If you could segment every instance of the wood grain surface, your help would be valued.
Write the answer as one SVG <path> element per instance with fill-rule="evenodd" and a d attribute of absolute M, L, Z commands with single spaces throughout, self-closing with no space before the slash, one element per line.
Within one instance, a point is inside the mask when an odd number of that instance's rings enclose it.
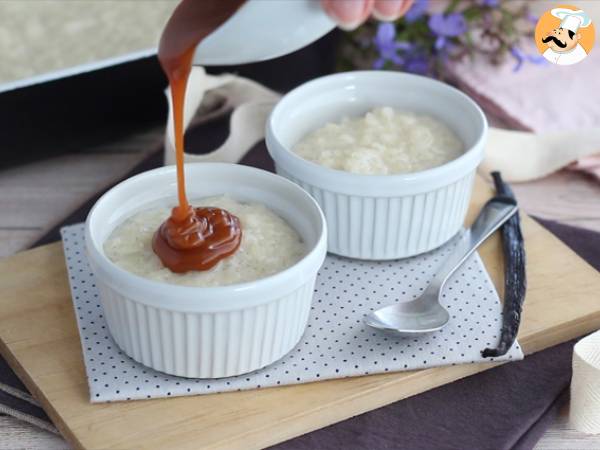
<path fill-rule="evenodd" d="M 0 325 L 1 351 L 35 395 L 44 405 L 61 431 L 76 448 L 260 448 L 344 419 L 491 367 L 489 364 L 466 365 L 331 381 L 288 387 L 193 397 L 93 405 L 89 403 L 80 345 L 73 312 L 61 246 L 57 243 L 13 256 L 0 263 Z M 525 351 L 530 353 L 580 335 L 600 327 L 600 305 L 596 297 L 600 289 L 600 278 L 595 270 L 581 260 L 563 244 L 530 219 L 524 217 L 524 229 L 528 249 L 530 286 L 519 339 Z M 496 285 L 500 285 L 502 262 L 498 238 L 494 238 L 483 246 L 481 254 Z M 475 191 L 472 213 L 491 195 L 488 187 L 478 181 Z"/>
<path fill-rule="evenodd" d="M 563 170 L 543 179 L 525 183 L 514 184 L 513 188 L 518 198 L 520 207 L 532 215 L 553 220 L 577 227 L 600 231 L 600 181 L 590 176 L 568 170 Z"/>

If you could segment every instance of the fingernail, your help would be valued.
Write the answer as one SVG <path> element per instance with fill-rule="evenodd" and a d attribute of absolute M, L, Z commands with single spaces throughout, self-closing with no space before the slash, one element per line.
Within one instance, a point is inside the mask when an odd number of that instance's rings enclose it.
<path fill-rule="evenodd" d="M 392 21 L 396 20 L 408 10 L 412 4 L 412 0 L 379 0 L 375 2 L 373 14 L 376 19 L 383 21 Z"/>
<path fill-rule="evenodd" d="M 361 20 L 353 22 L 343 22 L 338 20 L 338 27 L 343 30 L 346 31 L 352 31 L 359 27 L 362 23 L 363 21 Z"/>
<path fill-rule="evenodd" d="M 338 24 L 343 30 L 350 30 L 355 28 L 363 22 L 368 15 L 370 1 L 360 0 L 324 0 L 323 5 L 325 10 Z"/>

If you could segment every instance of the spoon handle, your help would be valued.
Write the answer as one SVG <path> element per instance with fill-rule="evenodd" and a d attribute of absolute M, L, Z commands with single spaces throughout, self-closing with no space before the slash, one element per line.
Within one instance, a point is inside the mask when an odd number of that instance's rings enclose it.
<path fill-rule="evenodd" d="M 484 206 L 470 228 L 463 231 L 461 236 L 450 256 L 443 262 L 427 290 L 439 291 L 441 287 L 446 281 L 479 246 L 516 212 L 518 208 L 514 199 L 502 196 L 496 196 L 488 201 Z"/>

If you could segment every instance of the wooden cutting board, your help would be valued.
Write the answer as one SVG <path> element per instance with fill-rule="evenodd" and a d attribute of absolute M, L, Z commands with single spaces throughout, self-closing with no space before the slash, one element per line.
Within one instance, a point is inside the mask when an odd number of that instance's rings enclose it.
<path fill-rule="evenodd" d="M 492 367 L 488 364 L 454 366 L 402 373 L 378 375 L 277 388 L 223 394 L 106 404 L 89 404 L 87 385 L 61 244 L 56 243 L 15 255 L 0 262 L 0 351 L 48 413 L 64 435 L 76 447 L 89 449 L 104 448 L 253 449 L 274 444 Z M 523 217 L 523 228 L 527 248 L 529 287 L 519 339 L 526 353 L 532 353 L 600 328 L 600 275 L 557 239 L 528 217 Z M 483 246 L 480 253 L 496 286 L 502 287 L 502 255 L 499 239 L 497 235 Z M 491 193 L 490 189 L 479 179 L 476 184 L 469 221 Z"/>

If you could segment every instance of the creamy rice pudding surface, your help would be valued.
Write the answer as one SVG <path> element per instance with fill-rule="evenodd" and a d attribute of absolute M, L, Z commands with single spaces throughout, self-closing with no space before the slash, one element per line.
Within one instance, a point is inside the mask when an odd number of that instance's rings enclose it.
<path fill-rule="evenodd" d="M 460 156 L 464 151 L 464 145 L 452 130 L 443 123 L 431 116 L 396 110 L 390 107 L 376 108 L 359 118 L 344 118 L 338 123 L 329 123 L 305 136 L 292 150 L 305 159 L 330 168 L 365 175 L 381 175 L 414 172 L 442 165 Z"/>
<path fill-rule="evenodd" d="M 241 203 L 227 196 L 198 199 L 194 203 L 199 205 L 217 207 L 226 210 L 239 218 L 243 232 L 240 247 L 233 255 L 222 260 L 212 269 L 204 271 L 192 271 L 180 274 L 171 271 L 163 265 L 152 249 L 152 238 L 158 227 L 169 215 L 171 211 L 167 206 L 142 211 L 129 218 L 115 229 L 104 244 L 105 255 L 118 266 L 128 271 L 146 278 L 173 284 L 208 287 L 241 283 L 256 280 L 279 272 L 291 266 L 301 259 L 305 253 L 305 246 L 299 234 L 281 218 L 262 204 L 254 203 Z"/>

